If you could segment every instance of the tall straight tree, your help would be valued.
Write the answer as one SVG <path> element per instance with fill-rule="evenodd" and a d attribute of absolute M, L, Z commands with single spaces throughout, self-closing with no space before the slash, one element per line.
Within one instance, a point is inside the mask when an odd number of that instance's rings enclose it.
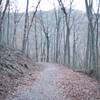
<path fill-rule="evenodd" d="M 26 48 L 27 38 L 28 26 L 28 16 L 29 18 L 28 14 L 29 2 L 29 0 L 27 0 L 26 9 L 25 18 L 24 31 L 23 41 L 22 46 L 22 52 L 25 53 Z"/>
<path fill-rule="evenodd" d="M 99 12 L 98 14 L 99 11 L 99 9 L 97 13 L 96 16 L 96 22 L 97 20 L 96 24 L 97 23 L 96 27 L 97 25 L 96 30 L 97 28 L 96 37 L 96 74 L 97 80 L 99 77 L 99 70 L 98 72 L 99 68 L 98 69 L 99 65 L 98 63 L 99 57 L 99 52 L 98 48 L 99 44 Z"/>
<path fill-rule="evenodd" d="M 60 4 L 61 9 L 63 12 L 65 16 L 66 28 L 67 29 L 66 33 L 67 31 L 66 36 L 64 48 L 64 64 L 68 63 L 67 64 L 69 67 L 70 65 L 70 15 L 71 13 L 73 0 L 70 0 L 70 8 L 68 12 L 67 11 L 65 7 L 64 6 L 64 2 L 63 4 L 62 0 L 58 0 L 59 6 Z M 66 63 L 66 59 L 67 57 L 67 61 Z"/>
<path fill-rule="evenodd" d="M 73 67 L 76 67 L 76 34 L 75 27 L 75 23 L 73 23 L 73 28 L 74 26 L 73 33 Z M 75 19 L 74 18 L 74 20 L 75 20 Z"/>
<path fill-rule="evenodd" d="M 56 47 L 56 59 L 55 60 L 56 62 L 58 62 L 58 56 L 59 56 L 59 48 L 58 48 L 59 47 L 60 33 L 59 30 L 60 30 L 60 22 L 61 22 L 60 10 L 56 10 L 56 8 L 54 9 L 54 13 L 55 13 L 55 19 L 56 19 L 56 46 L 55 47 Z M 54 44 L 55 45 L 55 44 Z"/>
<path fill-rule="evenodd" d="M 50 42 L 49 36 L 49 32 L 48 28 L 49 30 L 48 21 L 48 17 L 47 20 L 47 25 L 45 25 L 43 20 L 42 11 L 41 14 L 41 20 L 40 18 L 41 22 L 42 28 L 45 35 L 47 46 L 46 44 L 47 48 L 46 47 L 47 51 L 47 56 L 46 61 L 49 62 L 49 54 Z"/>
<path fill-rule="evenodd" d="M 8 17 L 7 21 L 8 19 L 7 28 L 7 44 L 8 46 L 10 41 L 9 40 L 9 35 L 10 23 L 10 3 L 8 6 Z"/>
<path fill-rule="evenodd" d="M 96 20 L 94 21 L 93 5 L 93 0 L 85 0 L 86 9 L 88 21 L 88 34 L 87 43 L 86 58 L 85 66 L 89 68 L 88 69 L 89 71 L 93 70 L 97 76 L 97 73 L 96 73 L 98 69 L 97 65 L 98 67 L 98 22 L 99 16 L 98 15 L 99 9 L 99 5 L 98 8 L 96 16 Z M 97 30 L 96 32 L 96 36 L 95 34 L 95 30 Z"/>
<path fill-rule="evenodd" d="M 4 10 L 2 11 L 1 7 L 2 9 L 1 5 L 2 7 L 2 0 L 0 0 L 0 42 L 1 44 L 2 36 L 2 27 L 3 21 L 7 8 L 9 4 L 10 0 L 6 0 L 5 7 L 4 5 Z"/>
<path fill-rule="evenodd" d="M 37 35 L 37 20 L 35 16 L 35 23 L 34 27 L 35 31 L 35 48 L 36 58 L 36 62 L 38 62 L 38 42 L 37 38 L 38 40 Z"/>
<path fill-rule="evenodd" d="M 88 64 L 86 64 L 86 67 L 87 65 L 89 66 L 89 70 L 92 69 L 90 67 L 95 67 L 96 64 L 96 62 L 95 62 L 96 59 L 95 59 L 95 48 L 94 47 L 95 47 L 95 44 L 94 44 L 95 38 L 94 38 L 94 30 L 93 30 L 93 12 L 92 12 L 92 9 L 93 9 L 93 0 L 85 0 L 85 4 L 86 4 L 87 18 L 88 18 L 88 40 L 87 40 L 88 42 L 87 42 L 87 49 L 89 49 L 89 51 L 87 51 L 88 53 L 87 53 L 87 61 L 88 61 Z M 89 64 L 89 65 L 88 65 Z"/>
<path fill-rule="evenodd" d="M 100 8 L 100 0 L 98 2 L 98 6 L 97 11 L 95 15 L 96 19 L 95 21 L 96 31 L 96 77 L 98 80 L 99 76 L 99 47 L 98 49 L 99 45 L 99 24 L 100 14 L 99 16 Z"/>
<path fill-rule="evenodd" d="M 17 47 L 16 46 L 16 33 L 17 29 L 16 31 L 17 25 L 17 11 L 15 9 L 14 16 L 14 32 L 12 44 L 13 44 L 13 48 Z"/>

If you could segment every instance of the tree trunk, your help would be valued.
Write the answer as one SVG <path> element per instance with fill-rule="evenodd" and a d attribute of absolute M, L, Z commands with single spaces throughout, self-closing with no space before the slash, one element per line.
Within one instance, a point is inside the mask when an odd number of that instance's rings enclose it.
<path fill-rule="evenodd" d="M 75 54 L 76 56 L 76 42 L 75 37 L 75 33 L 74 31 L 73 40 L 73 67 L 76 67 L 76 59 L 75 61 L 76 57 Z"/>
<path fill-rule="evenodd" d="M 50 45 L 49 41 L 49 37 L 48 36 L 46 37 L 47 41 L 47 62 L 49 62 L 49 43 Z"/>
<path fill-rule="evenodd" d="M 98 19 L 97 20 L 97 28 L 96 41 L 96 76 L 97 80 L 99 77 L 99 73 L 98 70 L 99 72 L 98 66 L 99 68 L 98 63 L 98 54 L 99 56 L 98 49 L 98 40 L 99 34 L 98 36 L 99 32 L 99 28 L 98 30 L 99 26 Z M 98 15 L 97 14 L 97 16 L 98 16 Z"/>
<path fill-rule="evenodd" d="M 8 23 L 7 28 L 7 45 L 9 45 L 9 33 L 10 21 L 10 4 L 8 7 L 8 21 L 7 25 Z"/>
<path fill-rule="evenodd" d="M 13 48 L 16 48 L 16 30 L 17 24 L 16 26 L 17 22 L 17 15 L 15 11 L 14 16 L 14 29 L 13 42 Z"/>
<path fill-rule="evenodd" d="M 38 62 L 38 50 L 37 43 L 38 45 L 37 40 L 37 26 L 36 17 L 35 20 L 35 45 L 36 57 L 36 62 Z"/>
<path fill-rule="evenodd" d="M 29 0 L 27 0 L 26 11 L 25 18 L 24 31 L 23 41 L 22 46 L 22 52 L 25 53 L 26 49 L 27 42 L 27 38 L 28 26 L 28 12 Z"/>
<path fill-rule="evenodd" d="M 6 0 L 6 3 L 4 8 L 4 11 L 3 12 L 2 11 L 0 11 L 0 44 L 2 40 L 2 24 L 3 24 L 3 19 L 4 19 L 5 13 L 6 13 L 7 7 L 8 7 L 10 0 Z M 2 3 L 2 0 L 0 1 L 0 7 Z M 0 10 L 1 10 L 1 9 Z M 2 14 L 1 14 L 2 13 Z"/>

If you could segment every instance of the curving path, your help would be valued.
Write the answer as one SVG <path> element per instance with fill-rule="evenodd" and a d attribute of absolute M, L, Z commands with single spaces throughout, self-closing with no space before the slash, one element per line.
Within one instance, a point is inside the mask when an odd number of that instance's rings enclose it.
<path fill-rule="evenodd" d="M 85 76 L 83 74 L 83 76 L 64 67 L 56 64 L 40 63 L 40 66 L 45 67 L 44 70 L 40 71 L 39 79 L 36 79 L 30 87 L 30 88 L 25 90 L 23 89 L 20 91 L 16 91 L 15 95 L 8 98 L 5 100 L 100 100 L 99 96 L 98 98 L 98 93 L 95 85 L 95 81 L 93 84 L 88 83 L 91 82 L 91 78 L 90 80 Z M 86 84 L 87 86 L 84 85 Z M 83 80 L 83 84 L 82 82 Z M 81 84 L 83 85 L 80 85 Z M 83 93 L 80 93 L 81 92 Z M 92 94 L 89 94 L 90 93 Z"/>

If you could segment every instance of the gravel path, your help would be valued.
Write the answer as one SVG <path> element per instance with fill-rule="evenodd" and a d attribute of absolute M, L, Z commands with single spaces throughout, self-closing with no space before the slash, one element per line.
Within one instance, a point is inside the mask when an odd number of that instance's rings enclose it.
<path fill-rule="evenodd" d="M 21 90 L 17 90 L 14 94 L 14 96 L 9 97 L 5 100 L 100 100 L 99 95 L 98 89 L 96 87 L 96 83 L 94 82 L 95 81 L 91 82 L 92 80 L 87 77 L 88 76 L 80 75 L 79 73 L 73 72 L 73 71 L 63 67 L 56 64 L 41 63 L 40 66 L 45 67 L 44 70 L 40 71 L 39 76 L 39 78 L 35 80 L 36 81 L 32 83 L 29 88 L 26 89 L 24 89 L 24 87 L 26 88 L 27 86 L 27 85 L 23 87 Z"/>

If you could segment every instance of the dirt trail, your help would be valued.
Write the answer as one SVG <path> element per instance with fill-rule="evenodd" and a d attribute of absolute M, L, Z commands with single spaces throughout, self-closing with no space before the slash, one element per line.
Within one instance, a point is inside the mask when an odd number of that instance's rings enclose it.
<path fill-rule="evenodd" d="M 44 70 L 40 71 L 39 76 L 39 78 L 35 80 L 36 81 L 32 83 L 34 84 L 31 84 L 30 88 L 19 90 L 16 91 L 13 97 L 12 96 L 7 98 L 6 100 L 100 100 L 98 92 L 98 89 L 96 87 L 96 83 L 94 82 L 91 83 L 91 79 L 90 79 L 83 75 L 81 75 L 77 73 L 73 72 L 73 71 L 63 67 L 56 64 L 41 63 L 40 66 L 45 67 Z M 82 77 L 82 81 L 81 79 Z M 27 87 L 26 85 L 25 87 Z"/>

